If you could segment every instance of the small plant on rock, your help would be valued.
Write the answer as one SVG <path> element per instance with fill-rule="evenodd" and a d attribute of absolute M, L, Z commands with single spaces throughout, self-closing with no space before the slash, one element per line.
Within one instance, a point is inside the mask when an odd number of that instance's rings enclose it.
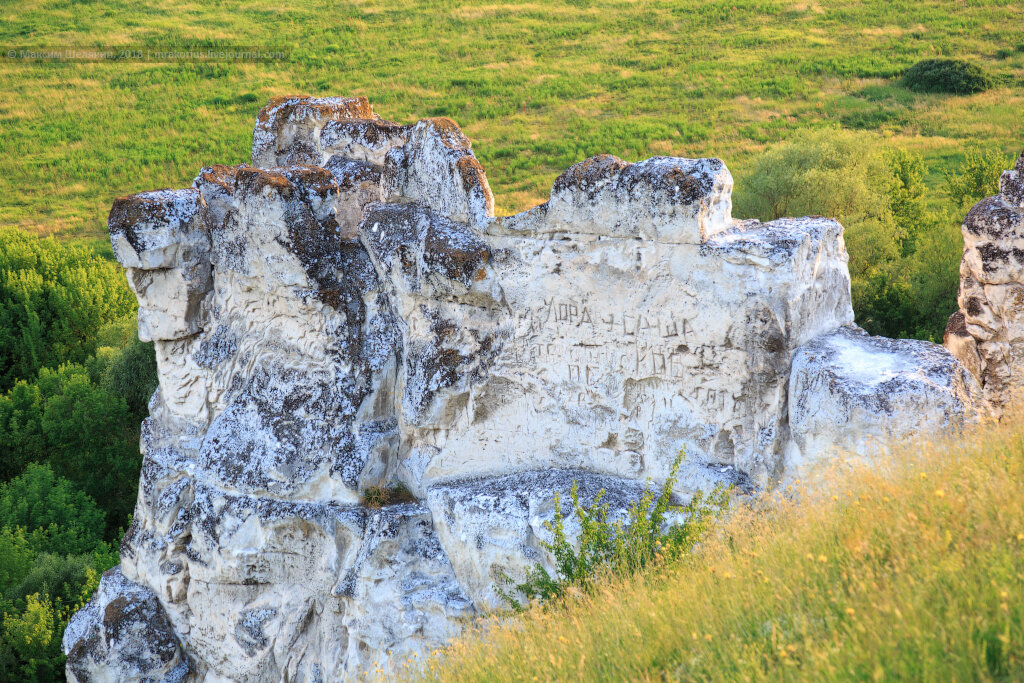
<path fill-rule="evenodd" d="M 366 507 L 372 509 L 379 509 L 385 506 L 406 503 L 415 502 L 416 498 L 403 483 L 388 485 L 382 483 L 367 487 L 362 493 L 362 504 Z"/>
<path fill-rule="evenodd" d="M 699 490 L 686 506 L 671 505 L 672 492 L 684 454 L 680 452 L 660 493 L 656 494 L 648 484 L 639 499 L 631 504 L 626 520 L 608 521 L 609 505 L 603 502 L 604 490 L 600 491 L 589 506 L 580 503 L 577 481 L 573 482 L 570 494 L 573 515 L 580 526 L 578 545 L 571 542 L 566 532 L 560 496 L 555 494 L 553 519 L 543 524 L 553 535 L 552 542 L 542 542 L 542 547 L 553 555 L 555 562 L 554 576 L 540 563 L 529 569 L 524 582 L 516 583 L 508 576 L 502 577 L 511 590 L 499 587 L 495 591 L 514 612 L 523 608 L 516 596 L 520 594 L 530 601 L 538 600 L 544 602 L 563 596 L 570 589 L 589 590 L 596 578 L 604 574 L 629 576 L 657 563 L 677 558 L 689 552 L 701 539 L 714 521 L 728 508 L 729 490 L 720 486 L 707 495 Z"/>

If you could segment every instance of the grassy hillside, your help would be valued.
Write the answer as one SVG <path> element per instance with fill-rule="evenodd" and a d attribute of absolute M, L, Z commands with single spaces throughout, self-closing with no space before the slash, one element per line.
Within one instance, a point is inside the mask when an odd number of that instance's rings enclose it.
<path fill-rule="evenodd" d="M 756 511 L 742 510 L 724 523 L 720 535 L 687 560 L 625 584 L 612 582 L 594 595 L 546 612 L 535 608 L 521 620 L 457 642 L 444 655 L 431 659 L 422 678 L 441 681 L 530 680 L 695 680 L 920 681 L 1021 680 L 1024 676 L 1024 485 L 1024 428 L 1019 419 L 951 443 L 927 443 L 888 461 L 904 464 L 874 474 L 863 469 L 827 473 L 819 495 L 797 494 L 797 502 L 775 501 Z"/>
<path fill-rule="evenodd" d="M 671 2 L 587 0 L 560 3 L 357 0 L 353 2 L 251 0 L 205 3 L 158 0 L 29 0 L 0 7 L 0 46 L 22 46 L 227 43 L 289 48 L 288 59 L 270 64 L 30 63 L 0 59 L 0 222 L 44 233 L 58 231 L 91 239 L 100 237 L 113 196 L 149 188 L 187 185 L 203 163 L 247 161 L 253 117 L 269 96 L 284 93 L 367 95 L 383 116 L 406 122 L 427 115 L 449 115 L 463 124 L 487 170 L 502 213 L 520 210 L 545 199 L 552 179 L 568 165 L 596 152 L 611 152 L 632 160 L 656 154 L 720 155 L 741 178 L 755 152 L 801 128 L 837 123 L 848 128 L 876 130 L 923 154 L 930 167 L 929 185 L 939 193 L 943 169 L 960 160 L 965 144 L 993 145 L 1009 155 L 1024 136 L 1020 115 L 1024 102 L 1024 6 L 1019 3 L 867 0 L 821 3 L 780 0 L 675 0 Z M 961 56 L 980 64 L 999 80 L 997 90 L 965 97 L 909 93 L 893 79 L 919 58 Z"/>

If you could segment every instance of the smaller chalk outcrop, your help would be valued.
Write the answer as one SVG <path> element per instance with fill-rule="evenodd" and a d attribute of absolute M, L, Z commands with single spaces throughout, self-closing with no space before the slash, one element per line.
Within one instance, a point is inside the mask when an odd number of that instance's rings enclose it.
<path fill-rule="evenodd" d="M 944 338 L 944 343 L 980 380 L 987 406 L 994 416 L 998 416 L 1020 397 L 1024 388 L 1024 152 L 1014 167 L 1000 177 L 1000 193 L 979 202 L 968 212 L 962 227 L 964 250 L 960 268 L 959 311 L 951 317 Z"/>
<path fill-rule="evenodd" d="M 800 477 L 813 464 L 841 454 L 850 454 L 866 458 L 881 455 L 889 445 L 915 435 L 945 433 L 960 429 L 975 416 L 980 406 L 980 386 L 969 370 L 941 346 L 924 341 L 891 339 L 871 336 L 857 327 L 844 327 L 833 333 L 819 337 L 799 349 L 794 357 L 790 383 L 789 422 L 792 440 L 787 455 L 787 478 Z"/>

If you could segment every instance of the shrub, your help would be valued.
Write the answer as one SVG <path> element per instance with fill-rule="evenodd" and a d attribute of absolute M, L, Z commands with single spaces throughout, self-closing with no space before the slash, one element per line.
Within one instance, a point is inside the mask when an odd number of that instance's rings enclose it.
<path fill-rule="evenodd" d="M 944 172 L 947 192 L 958 210 L 965 211 L 982 199 L 997 194 L 999 179 L 1004 170 L 1011 167 L 1013 162 L 994 149 L 984 150 L 975 148 L 967 150 L 964 163 L 955 170 Z"/>
<path fill-rule="evenodd" d="M 903 75 L 902 82 L 906 88 L 919 92 L 938 93 L 946 93 L 960 95 L 982 92 L 994 86 L 993 80 L 978 66 L 960 59 L 928 59 L 919 62 L 908 69 Z"/>
<path fill-rule="evenodd" d="M 158 379 L 155 351 L 153 343 L 144 343 L 135 338 L 126 346 L 114 354 L 101 379 L 102 385 L 113 395 L 124 399 L 132 416 L 140 422 L 147 414 L 149 401 L 157 387 Z"/>
<path fill-rule="evenodd" d="M 630 580 L 608 580 L 579 599 L 560 601 L 554 609 L 532 610 L 514 620 L 499 614 L 456 639 L 425 666 L 420 680 L 446 683 L 505 680 L 528 681 L 1024 681 L 1024 505 L 1024 421 L 1017 412 L 1000 423 L 931 441 L 925 436 L 868 463 L 839 458 L 789 495 L 765 495 L 736 508 L 687 556 Z"/>
<path fill-rule="evenodd" d="M 29 544 L 22 529 L 18 528 L 0 527 L 0 615 L 9 608 L 13 590 L 32 569 L 36 554 Z"/>
<path fill-rule="evenodd" d="M 961 248 L 959 220 L 946 211 L 929 211 L 925 202 L 926 167 L 919 155 L 905 150 L 883 147 L 874 135 L 829 129 L 801 133 L 769 150 L 755 163 L 752 176 L 745 181 L 746 193 L 737 197 L 737 213 L 769 220 L 786 215 L 826 215 L 842 222 L 849 256 L 852 301 L 857 323 L 873 334 L 899 338 L 910 337 L 940 341 L 949 314 L 955 310 Z M 959 203 L 992 193 L 1004 163 L 1003 157 L 979 159 L 978 153 L 969 153 L 966 166 L 950 181 L 950 193 Z"/>
<path fill-rule="evenodd" d="M 832 128 L 812 130 L 802 130 L 783 143 L 773 146 L 755 162 L 752 173 L 738 185 L 741 189 L 736 198 L 738 215 L 755 217 L 768 221 L 787 216 L 822 215 L 848 221 L 881 220 L 886 214 L 885 196 L 887 170 L 882 150 L 873 135 Z"/>
<path fill-rule="evenodd" d="M 543 524 L 553 535 L 552 542 L 542 542 L 542 546 L 554 556 L 556 575 L 552 576 L 540 562 L 528 570 L 525 581 L 516 584 L 508 577 L 503 577 L 506 585 L 513 586 L 514 594 L 500 587 L 495 592 L 515 611 L 523 608 L 514 593 L 523 595 L 529 601 L 537 600 L 544 602 L 561 597 L 569 587 L 587 591 L 598 577 L 608 573 L 623 577 L 638 573 L 654 563 L 675 559 L 691 550 L 715 520 L 728 508 L 728 491 L 718 487 L 707 497 L 699 490 L 686 506 L 671 506 L 672 491 L 683 456 L 680 452 L 659 495 L 647 486 L 639 499 L 630 506 L 625 525 L 621 520 L 608 522 L 609 505 L 602 502 L 604 491 L 598 493 L 590 506 L 580 504 L 577 482 L 573 483 L 570 495 L 573 515 L 581 528 L 577 548 L 566 535 L 560 497 L 556 492 L 554 519 Z M 682 522 L 669 522 L 669 512 L 682 517 Z"/>
<path fill-rule="evenodd" d="M 64 681 L 66 659 L 61 650 L 61 638 L 72 614 L 82 607 L 99 584 L 99 572 L 87 567 L 83 581 L 70 601 L 37 592 L 26 596 L 24 609 L 17 611 L 4 611 L 0 632 L 0 680 L 19 680 L 40 682 L 55 681 Z"/>
<path fill-rule="evenodd" d="M 78 598 L 82 588 L 98 570 L 96 559 L 92 554 L 70 555 L 58 555 L 47 553 L 40 553 L 36 558 L 30 569 L 24 575 L 19 583 L 10 590 L 6 597 L 20 609 L 25 609 L 27 598 L 32 595 L 47 595 L 51 601 L 61 600 L 64 604 L 73 604 Z"/>
<path fill-rule="evenodd" d="M 65 367 L 48 378 L 46 369 L 40 374 L 40 385 L 46 380 L 60 381 L 59 390 L 53 392 L 46 401 L 42 417 L 42 431 L 49 447 L 48 460 L 57 474 L 73 481 L 102 506 L 108 513 L 109 532 L 125 525 L 128 516 L 134 508 L 141 462 L 138 444 L 139 421 L 132 416 L 124 399 L 91 382 L 87 372 L 79 366 L 75 372 L 65 372 Z"/>
<path fill-rule="evenodd" d="M 104 359 L 88 361 L 89 368 L 68 363 L 55 370 L 42 368 L 35 382 L 20 381 L 0 399 L 0 443 L 5 444 L 5 457 L 0 459 L 0 478 L 7 479 L 20 475 L 27 463 L 47 463 L 57 475 L 72 481 L 101 505 L 107 513 L 108 531 L 113 532 L 124 525 L 134 507 L 141 457 L 138 447 L 139 427 L 143 414 L 133 413 L 124 397 L 136 402 L 135 409 L 144 411 L 143 398 L 155 379 L 146 377 L 150 370 L 146 353 L 151 351 L 148 345 L 138 344 L 136 348 L 114 352 Z M 92 376 L 98 373 L 106 386 L 94 383 Z"/>

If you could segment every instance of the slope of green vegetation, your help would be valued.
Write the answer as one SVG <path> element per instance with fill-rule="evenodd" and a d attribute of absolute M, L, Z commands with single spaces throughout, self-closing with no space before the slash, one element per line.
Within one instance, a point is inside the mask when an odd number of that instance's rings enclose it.
<path fill-rule="evenodd" d="M 609 580 L 589 591 L 568 592 L 563 602 L 533 607 L 521 616 L 496 618 L 431 657 L 424 667 L 410 661 L 404 670 L 409 679 L 438 681 L 664 681 L 934 681 L 1021 680 L 1024 676 L 1024 549 L 1024 431 L 1018 417 L 953 442 L 923 443 L 884 460 L 898 465 L 849 466 L 819 475 L 809 491 L 791 487 L 786 494 L 737 510 L 695 552 L 628 580 Z"/>
<path fill-rule="evenodd" d="M 464 126 L 489 174 L 500 212 L 514 212 L 544 200 L 555 176 L 571 164 L 595 153 L 614 153 L 630 161 L 658 154 L 722 157 L 741 180 L 756 153 L 798 130 L 830 124 L 879 132 L 922 154 L 938 180 L 949 165 L 963 158 L 964 144 L 992 146 L 1009 155 L 1020 142 L 1024 96 L 1023 5 L 996 1 L 892 0 L 822 3 L 784 0 L 675 0 L 668 2 L 605 0 L 539 3 L 448 2 L 439 0 L 359 0 L 352 2 L 251 0 L 203 3 L 156 0 L 29 0 L 0 7 L 0 46 L 223 44 L 284 47 L 289 57 L 268 64 L 34 63 L 0 58 L 0 163 L 0 222 L 46 232 L 58 230 L 93 238 L 101 235 L 112 197 L 145 189 L 187 186 L 203 164 L 247 161 L 254 114 L 272 94 L 366 94 L 384 117 L 404 122 L 424 116 L 448 115 Z M 965 97 L 910 92 L 898 83 L 903 71 L 923 58 L 956 57 L 976 63 L 995 79 L 995 89 Z M 941 182 L 930 182 L 928 191 L 941 193 Z"/>

